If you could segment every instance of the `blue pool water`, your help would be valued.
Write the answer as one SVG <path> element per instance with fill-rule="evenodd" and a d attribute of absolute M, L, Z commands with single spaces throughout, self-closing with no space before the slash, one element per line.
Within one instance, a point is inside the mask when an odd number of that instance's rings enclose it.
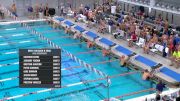
<path fill-rule="evenodd" d="M 18 48 L 52 48 L 44 41 L 38 38 L 38 36 L 31 34 L 31 32 L 25 28 L 24 28 L 19 24 L 12 24 L 8 25 L 0 25 L 0 64 L 5 66 L 0 66 L 0 80 L 13 77 L 19 77 L 18 54 Z M 81 100 L 90 101 L 96 101 L 108 98 L 108 92 L 107 94 L 108 89 L 106 80 L 102 80 L 96 82 L 86 83 L 79 85 L 66 88 L 57 89 L 52 91 L 35 94 L 18 98 L 12 101 L 21 101 L 28 100 L 26 101 L 41 100 L 49 100 L 58 101 L 56 100 L 63 101 L 83 101 Z M 80 40 L 75 40 L 70 37 L 63 37 L 70 35 L 65 34 L 62 29 L 54 29 L 49 25 L 45 22 L 36 22 L 34 23 L 28 23 L 28 25 L 38 32 L 42 33 L 46 38 L 48 38 L 53 42 L 69 52 L 75 55 L 75 56 L 89 64 L 93 64 L 99 62 L 107 61 L 110 59 L 107 57 L 103 57 L 100 50 L 94 53 L 84 54 L 77 54 L 80 52 L 86 52 L 92 50 L 99 50 L 97 49 L 88 49 L 85 43 L 71 45 L 69 44 L 76 43 L 80 43 Z M 130 93 L 151 88 L 154 86 L 152 82 L 146 81 L 142 81 L 140 72 L 134 74 L 126 75 L 111 79 L 111 83 L 109 87 L 109 96 L 112 97 Z M 75 68 L 68 70 L 62 70 L 62 86 L 88 80 L 94 80 L 103 77 L 89 70 L 84 67 L 79 68 Z M 19 78 L 15 78 L 17 79 L 0 82 L 0 100 L 6 97 L 10 97 L 23 94 L 46 89 L 47 88 L 19 88 Z M 129 70 L 125 67 L 120 67 L 118 60 L 109 63 L 99 64 L 94 65 L 93 67 L 103 72 L 109 76 L 131 72 L 135 70 Z M 62 52 L 62 68 L 68 68 L 74 66 L 81 66 L 69 57 L 67 55 L 65 52 Z M 153 92 L 146 92 L 131 96 L 125 97 L 122 99 L 127 99 L 152 93 Z"/>

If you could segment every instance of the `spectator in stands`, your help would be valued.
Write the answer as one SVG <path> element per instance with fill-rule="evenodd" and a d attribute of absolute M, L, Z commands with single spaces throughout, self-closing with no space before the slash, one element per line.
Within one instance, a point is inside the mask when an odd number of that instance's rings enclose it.
<path fill-rule="evenodd" d="M 179 63 L 180 59 L 180 48 L 176 47 L 173 53 L 173 54 L 170 58 L 171 62 L 170 66 L 173 66 L 174 64 L 178 65 L 176 67 L 178 68 L 180 61 Z"/>
<path fill-rule="evenodd" d="M 110 35 L 112 32 L 112 27 L 114 24 L 113 20 L 112 19 L 111 17 L 108 21 L 108 26 Z"/>
<path fill-rule="evenodd" d="M 176 68 L 180 68 L 180 46 L 179 44 L 177 51 L 177 55 L 176 60 L 175 60 L 177 65 Z"/>
<path fill-rule="evenodd" d="M 84 8 L 82 3 L 81 6 L 79 8 L 79 14 L 84 14 Z"/>
<path fill-rule="evenodd" d="M 157 34 L 154 33 L 152 38 L 151 41 L 153 44 L 157 44 L 158 43 L 158 39 Z"/>
<path fill-rule="evenodd" d="M 174 36 L 175 35 L 171 34 L 168 41 L 169 54 L 171 56 L 174 50 L 174 43 L 173 45 Z"/>
<path fill-rule="evenodd" d="M 176 46 L 180 44 L 180 34 L 176 34 L 173 42 L 174 46 Z"/>
<path fill-rule="evenodd" d="M 136 42 L 137 40 L 137 35 L 134 33 L 132 33 L 131 37 L 128 43 L 128 46 L 131 47 L 133 46 L 133 42 Z"/>
<path fill-rule="evenodd" d="M 157 19 L 156 20 L 156 24 L 159 24 L 160 25 L 162 21 L 162 16 L 163 15 L 159 14 Z"/>
<path fill-rule="evenodd" d="M 11 7 L 11 11 L 13 15 L 17 17 L 18 15 L 17 16 L 17 11 L 16 4 L 14 2 Z"/>
<path fill-rule="evenodd" d="M 137 24 L 136 28 L 135 33 L 139 38 L 140 36 L 141 31 L 139 26 Z"/>
<path fill-rule="evenodd" d="M 162 93 L 164 88 L 165 88 L 165 84 L 161 83 L 163 82 L 161 81 L 160 80 L 156 86 L 156 89 L 158 94 Z"/>
<path fill-rule="evenodd" d="M 151 43 L 152 42 L 145 42 L 145 44 L 143 48 L 144 53 L 147 54 L 148 54 L 150 49 Z"/>
<path fill-rule="evenodd" d="M 106 25 L 104 19 L 103 21 L 101 18 L 100 23 L 98 30 L 99 33 L 104 33 L 105 29 L 106 29 Z"/>
<path fill-rule="evenodd" d="M 167 46 L 168 40 L 168 35 L 164 33 L 162 36 L 162 40 L 163 48 L 163 57 L 166 57 L 167 55 L 166 51 L 165 50 Z"/>

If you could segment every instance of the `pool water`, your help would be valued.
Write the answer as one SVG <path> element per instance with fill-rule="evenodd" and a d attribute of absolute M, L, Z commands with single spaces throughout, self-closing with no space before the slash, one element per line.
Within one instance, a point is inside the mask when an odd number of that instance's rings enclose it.
<path fill-rule="evenodd" d="M 117 96 L 151 88 L 155 85 L 149 81 L 143 81 L 141 78 L 141 74 L 138 72 L 133 74 L 122 76 L 116 77 L 111 79 L 111 84 L 107 88 L 107 81 L 105 80 L 98 81 L 70 87 L 57 89 L 50 91 L 31 95 L 17 98 L 12 101 L 23 101 L 25 100 L 30 101 L 37 100 L 41 101 L 45 100 L 62 101 L 83 101 L 81 100 L 90 101 L 95 101 L 102 100 L 108 98 L 108 93 L 110 97 Z M 0 81 L 7 78 L 18 77 L 19 75 L 19 66 L 17 62 L 19 61 L 18 57 L 18 52 L 19 48 L 53 48 L 42 40 L 37 37 L 39 36 L 33 35 L 30 31 L 23 27 L 19 24 L 11 24 L 9 25 L 0 25 L 0 64 L 4 66 L 0 66 Z M 63 37 L 66 36 L 70 36 L 67 34 L 65 34 L 64 30 L 60 29 L 53 29 L 48 23 L 44 22 L 36 22 L 32 23 L 28 23 L 28 25 L 38 32 L 42 33 L 42 35 L 49 39 L 53 42 L 58 45 L 63 49 L 75 55 L 75 56 L 89 64 L 97 63 L 96 65 L 93 65 L 93 67 L 103 72 L 109 76 L 131 72 L 136 70 L 130 70 L 125 67 L 120 67 L 118 59 L 113 61 L 113 62 L 98 64 L 100 62 L 111 60 L 115 59 L 113 58 L 103 57 L 101 53 L 98 49 L 89 49 L 86 47 L 86 43 L 76 44 L 71 43 L 80 43 L 80 41 L 72 39 L 72 37 Z M 62 70 L 62 86 L 88 80 L 94 80 L 103 77 L 93 72 L 84 67 L 79 68 L 74 68 L 67 70 Z M 46 89 L 48 88 L 19 88 L 19 78 L 15 78 L 17 79 L 0 82 L 0 100 L 6 97 L 10 97 Z M 65 52 L 62 52 L 62 69 L 80 65 L 69 57 Z M 146 92 L 131 96 L 125 97 L 122 99 L 128 99 L 149 94 L 154 92 Z M 92 53 L 80 54 L 80 52 L 85 52 L 94 50 L 96 51 Z"/>

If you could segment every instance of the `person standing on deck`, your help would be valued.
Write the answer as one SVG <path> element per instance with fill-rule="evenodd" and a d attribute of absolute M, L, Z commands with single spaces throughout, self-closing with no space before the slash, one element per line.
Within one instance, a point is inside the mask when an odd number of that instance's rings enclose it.
<path fill-rule="evenodd" d="M 156 85 L 156 89 L 158 93 L 158 94 L 162 93 L 165 87 L 165 84 L 162 83 L 162 81 L 158 81 L 160 82 Z"/>
<path fill-rule="evenodd" d="M 44 9 L 44 14 L 45 16 L 49 16 L 49 7 L 47 2 L 46 5 Z"/>
<path fill-rule="evenodd" d="M 17 11 L 16 4 L 14 2 L 11 7 L 11 11 L 13 15 L 17 17 L 18 15 L 17 16 Z"/>
<path fill-rule="evenodd" d="M 42 20 L 43 16 L 43 8 L 42 3 L 39 7 L 39 11 L 38 9 L 39 13 L 39 18 L 41 18 Z"/>

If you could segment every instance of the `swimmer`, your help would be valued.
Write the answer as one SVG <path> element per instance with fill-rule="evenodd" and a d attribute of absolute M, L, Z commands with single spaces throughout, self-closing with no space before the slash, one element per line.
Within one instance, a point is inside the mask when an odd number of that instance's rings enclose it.
<path fill-rule="evenodd" d="M 81 38 L 81 34 L 79 33 L 75 33 L 73 37 L 75 39 L 80 39 Z"/>
<path fill-rule="evenodd" d="M 68 34 L 70 31 L 70 27 L 67 27 L 66 25 L 65 29 L 65 33 Z"/>
<path fill-rule="evenodd" d="M 142 79 L 145 80 L 149 80 L 152 76 L 150 72 L 146 69 L 143 73 L 142 75 Z"/>
<path fill-rule="evenodd" d="M 89 48 L 93 47 L 94 44 L 92 44 L 94 43 L 88 40 L 87 43 L 87 48 Z"/>
<path fill-rule="evenodd" d="M 57 23 L 53 22 L 53 25 L 52 25 L 54 29 L 57 29 Z"/>
<path fill-rule="evenodd" d="M 110 54 L 110 51 L 105 49 L 103 49 L 102 52 L 103 56 L 106 56 Z"/>
<path fill-rule="evenodd" d="M 128 57 L 127 59 L 124 55 L 119 58 L 121 67 L 125 67 L 127 65 Z"/>

